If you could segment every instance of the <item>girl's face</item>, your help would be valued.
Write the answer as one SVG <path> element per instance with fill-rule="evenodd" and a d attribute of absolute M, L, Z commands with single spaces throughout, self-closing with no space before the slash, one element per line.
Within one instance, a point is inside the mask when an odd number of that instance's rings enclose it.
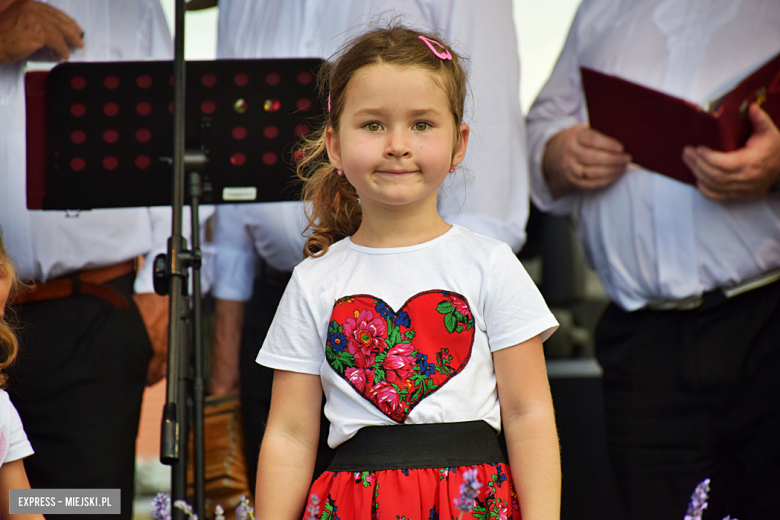
<path fill-rule="evenodd" d="M 435 211 L 437 191 L 450 169 L 460 163 L 465 155 L 468 136 L 468 125 L 460 125 L 461 138 L 456 147 L 456 130 L 446 94 L 429 72 L 420 69 L 383 64 L 360 69 L 349 82 L 338 132 L 331 127 L 326 134 L 326 143 L 331 163 L 342 170 L 359 195 L 364 212 L 371 207 L 403 209 L 430 205 Z"/>

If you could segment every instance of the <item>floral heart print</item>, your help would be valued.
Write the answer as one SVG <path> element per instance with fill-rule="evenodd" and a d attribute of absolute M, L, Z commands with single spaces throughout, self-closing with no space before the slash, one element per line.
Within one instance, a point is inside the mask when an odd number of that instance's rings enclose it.
<path fill-rule="evenodd" d="M 347 296 L 336 301 L 330 320 L 326 345 L 326 357 L 329 364 L 351 387 L 388 417 L 402 424 L 414 407 L 445 384 L 465 367 L 470 357 L 474 340 L 474 328 L 473 317 L 466 299 L 457 293 L 440 290 L 433 290 L 420 293 L 412 297 L 396 312 L 380 298 L 368 295 Z"/>

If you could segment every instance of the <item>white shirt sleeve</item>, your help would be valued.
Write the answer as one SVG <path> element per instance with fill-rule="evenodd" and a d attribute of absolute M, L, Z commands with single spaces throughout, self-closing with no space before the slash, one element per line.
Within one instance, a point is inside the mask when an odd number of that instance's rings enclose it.
<path fill-rule="evenodd" d="M 562 51 L 550 77 L 531 106 L 526 120 L 528 133 L 531 198 L 541 211 L 561 215 L 570 214 L 579 195 L 573 194 L 554 199 L 549 190 L 542 171 L 542 160 L 549 139 L 559 132 L 587 120 L 585 100 L 582 91 L 578 55 L 578 29 L 583 8 L 579 8 Z"/>
<path fill-rule="evenodd" d="M 256 360 L 260 364 L 271 368 L 315 375 L 320 375 L 322 365 L 325 360 L 324 338 L 320 336 L 320 330 L 326 328 L 317 322 L 296 273 L 294 273 L 285 291 L 265 340 Z"/>
<path fill-rule="evenodd" d="M 541 294 L 517 258 L 507 246 L 502 244 L 493 254 L 482 299 L 484 306 L 483 313 L 490 350 L 494 352 L 521 343 L 538 335 L 545 341 L 557 329 L 558 325 Z"/>
<path fill-rule="evenodd" d="M 219 299 L 238 301 L 247 301 L 251 298 L 257 260 L 253 244 L 252 238 L 243 222 L 240 207 L 236 205 L 221 205 L 216 208 L 214 227 L 213 244 L 215 252 L 215 276 L 212 295 Z"/>
<path fill-rule="evenodd" d="M 282 271 L 291 272 L 303 259 L 303 249 L 305 241 L 303 235 L 308 223 L 306 217 L 303 203 L 289 201 L 243 206 L 244 220 L 253 238 L 255 247 L 260 256 L 273 268 Z"/>
<path fill-rule="evenodd" d="M 159 60 L 168 60 L 173 58 L 173 44 L 172 37 L 161 5 L 159 0 L 145 0 L 146 10 L 143 21 L 140 26 L 138 32 L 138 47 L 142 50 L 141 57 Z"/>
<path fill-rule="evenodd" d="M 529 211 L 529 200 L 526 131 L 519 95 L 520 73 L 521 69 L 511 1 L 474 2 L 470 0 L 457 0 L 444 7 L 440 1 L 426 2 L 436 26 L 445 33 L 455 48 L 467 57 L 469 92 L 466 102 L 465 122 L 470 126 L 468 149 L 461 168 L 446 180 L 441 191 L 440 213 L 449 223 L 456 223 L 474 232 L 506 242 L 515 251 L 519 251 L 526 242 L 526 227 Z"/>
<path fill-rule="evenodd" d="M 17 411 L 11 402 L 9 396 L 4 390 L 0 390 L 0 417 L 2 432 L 6 444 L 5 449 L 5 453 L 2 459 L 1 463 L 9 462 L 21 459 L 33 454 L 34 452 L 23 428 L 21 420 Z"/>

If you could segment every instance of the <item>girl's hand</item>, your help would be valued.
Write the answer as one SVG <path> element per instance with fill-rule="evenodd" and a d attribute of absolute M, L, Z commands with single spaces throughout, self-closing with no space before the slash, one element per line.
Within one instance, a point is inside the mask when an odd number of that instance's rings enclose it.
<path fill-rule="evenodd" d="M 3 518 L 11 518 L 9 511 L 9 489 L 30 489 L 30 487 L 22 459 L 16 460 L 4 463 L 0 469 L 0 516 Z M 23 520 L 44 520 L 43 514 L 15 514 L 12 518 Z"/>
<path fill-rule="evenodd" d="M 270 411 L 260 451 L 255 496 L 255 512 L 258 519 L 295 520 L 302 518 L 313 474 L 318 445 L 323 394 L 320 376 L 286 371 L 275 370 Z"/>
<path fill-rule="evenodd" d="M 623 174 L 631 160 L 631 156 L 625 152 L 622 144 L 616 140 L 590 128 L 588 124 L 584 123 L 563 130 L 556 134 L 548 141 L 542 162 L 544 174 L 552 195 L 557 198 L 576 191 L 600 189 L 613 183 Z"/>
<path fill-rule="evenodd" d="M 525 342 L 497 351 L 493 355 L 502 421 L 508 448 L 509 460 L 521 513 L 523 520 L 560 520 L 561 480 L 560 453 L 554 413 L 541 339 L 537 336 Z"/>

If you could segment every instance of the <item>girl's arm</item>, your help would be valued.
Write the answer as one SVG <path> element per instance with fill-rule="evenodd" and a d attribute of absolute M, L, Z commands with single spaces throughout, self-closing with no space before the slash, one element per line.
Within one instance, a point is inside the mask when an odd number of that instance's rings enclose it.
<path fill-rule="evenodd" d="M 11 518 L 9 511 L 9 489 L 30 489 L 30 487 L 22 459 L 18 459 L 3 464 L 0 468 L 0 515 L 4 518 Z M 13 518 L 23 520 L 45 520 L 42 514 L 15 514 Z"/>
<path fill-rule="evenodd" d="M 260 520 L 271 519 L 277 520 L 294 519 L 299 520 L 302 516 L 313 474 L 318 445 L 322 396 L 320 376 L 286 371 L 275 370 L 270 411 L 267 425 L 260 450 L 255 498 L 256 517 Z"/>
<path fill-rule="evenodd" d="M 561 481 L 560 454 L 554 413 L 542 345 L 541 337 L 537 336 L 525 342 L 493 353 L 499 399 L 511 470 L 523 520 L 560 520 Z"/>

